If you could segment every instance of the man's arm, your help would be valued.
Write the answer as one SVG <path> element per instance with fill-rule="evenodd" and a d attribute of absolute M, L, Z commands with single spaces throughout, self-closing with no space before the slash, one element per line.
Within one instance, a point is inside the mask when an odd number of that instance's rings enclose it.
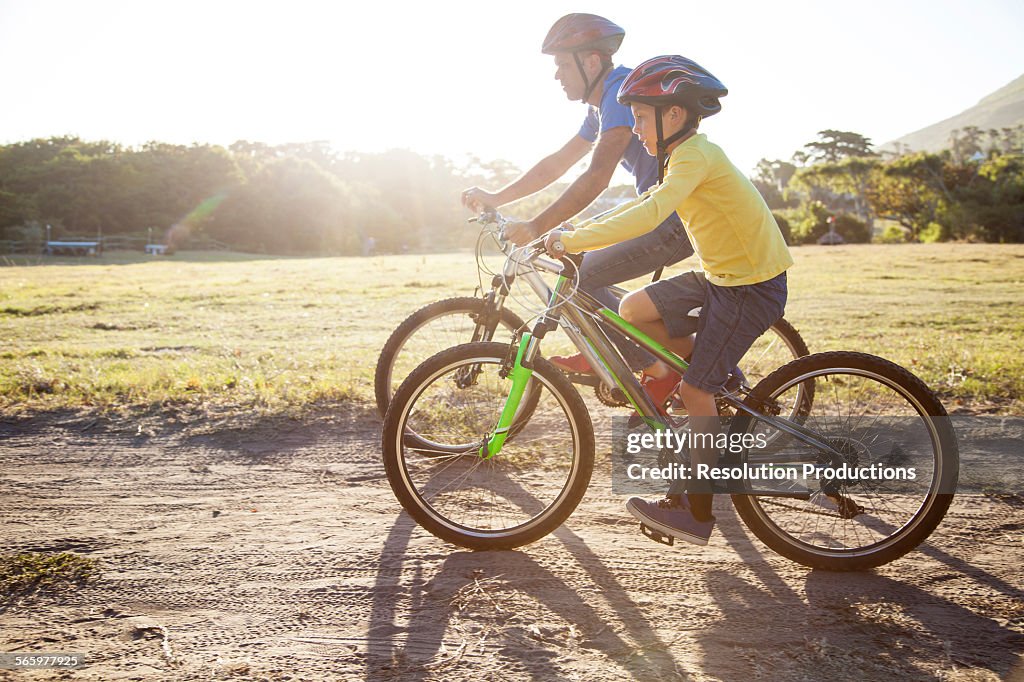
<path fill-rule="evenodd" d="M 463 204 L 474 210 L 479 210 L 483 207 L 496 208 L 530 195 L 547 187 L 567 172 L 573 165 L 581 160 L 591 149 L 593 143 L 575 134 L 562 148 L 544 158 L 509 185 L 493 193 L 474 187 L 464 191 L 462 197 Z"/>
<path fill-rule="evenodd" d="M 622 158 L 633 135 L 629 128 L 622 126 L 604 131 L 599 139 L 588 168 L 547 208 L 531 220 L 535 234 L 539 235 L 558 225 L 579 213 L 592 203 L 608 186 L 615 169 Z"/>

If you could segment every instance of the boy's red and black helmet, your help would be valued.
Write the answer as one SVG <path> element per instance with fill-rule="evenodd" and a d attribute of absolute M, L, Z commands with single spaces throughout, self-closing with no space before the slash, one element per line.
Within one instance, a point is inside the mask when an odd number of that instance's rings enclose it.
<path fill-rule="evenodd" d="M 707 117 L 719 112 L 722 108 L 719 98 L 728 94 L 727 88 L 713 75 L 694 61 L 678 55 L 654 57 L 636 67 L 621 84 L 617 98 L 622 105 L 637 102 L 658 107 L 676 105 L 683 106 L 691 117 Z"/>
<path fill-rule="evenodd" d="M 625 31 L 618 25 L 600 16 L 582 13 L 573 13 L 562 17 L 554 23 L 544 40 L 542 47 L 542 53 L 550 55 L 563 52 L 594 51 L 610 55 L 617 51 L 625 35 Z"/>

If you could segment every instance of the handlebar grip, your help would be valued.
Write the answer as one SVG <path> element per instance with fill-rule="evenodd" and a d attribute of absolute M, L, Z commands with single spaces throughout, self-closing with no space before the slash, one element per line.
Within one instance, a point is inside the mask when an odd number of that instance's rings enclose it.
<path fill-rule="evenodd" d="M 551 249 L 554 254 L 559 257 L 565 255 L 566 251 L 564 244 L 560 240 L 552 243 Z"/>

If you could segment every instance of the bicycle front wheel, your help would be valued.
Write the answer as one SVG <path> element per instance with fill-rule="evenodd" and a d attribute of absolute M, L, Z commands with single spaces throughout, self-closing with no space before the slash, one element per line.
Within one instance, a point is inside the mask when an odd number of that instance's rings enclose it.
<path fill-rule="evenodd" d="M 795 394 L 813 384 L 814 405 L 796 422 L 832 450 L 828 452 L 743 413 L 732 421 L 730 442 L 745 435 L 762 435 L 771 445 L 767 451 L 748 450 L 744 458 L 748 466 L 770 463 L 812 468 L 804 481 L 806 492 L 802 498 L 733 494 L 733 503 L 745 525 L 764 543 L 779 554 L 804 565 L 831 570 L 861 570 L 891 562 L 917 547 L 937 527 L 950 505 L 958 475 L 958 445 L 945 409 L 931 390 L 913 374 L 884 359 L 860 353 L 832 352 L 805 356 L 772 373 L 757 385 L 745 402 L 755 410 L 785 413 Z"/>
<path fill-rule="evenodd" d="M 584 402 L 565 376 L 541 357 L 536 358 L 531 385 L 535 387 L 536 403 L 515 437 L 507 440 L 500 452 L 486 459 L 479 454 L 479 448 L 496 426 L 512 382 L 502 374 L 509 346 L 498 343 L 470 343 L 438 353 L 415 369 L 397 390 L 385 418 L 382 444 L 385 469 L 394 493 L 407 512 L 430 533 L 449 542 L 472 549 L 505 549 L 528 544 L 552 532 L 573 512 L 587 488 L 592 471 L 595 446 L 593 428 Z M 408 432 L 419 434 L 415 442 L 408 437 Z"/>

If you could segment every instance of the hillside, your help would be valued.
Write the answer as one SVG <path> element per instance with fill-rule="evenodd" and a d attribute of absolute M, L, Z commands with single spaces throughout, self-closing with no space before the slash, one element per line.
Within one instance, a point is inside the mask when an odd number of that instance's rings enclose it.
<path fill-rule="evenodd" d="M 949 147 L 950 132 L 970 126 L 975 126 L 982 130 L 996 129 L 1024 124 L 1024 74 L 1010 83 L 982 99 L 974 106 L 954 116 L 879 146 L 881 151 L 893 151 L 897 143 L 916 151 L 937 151 Z"/>

